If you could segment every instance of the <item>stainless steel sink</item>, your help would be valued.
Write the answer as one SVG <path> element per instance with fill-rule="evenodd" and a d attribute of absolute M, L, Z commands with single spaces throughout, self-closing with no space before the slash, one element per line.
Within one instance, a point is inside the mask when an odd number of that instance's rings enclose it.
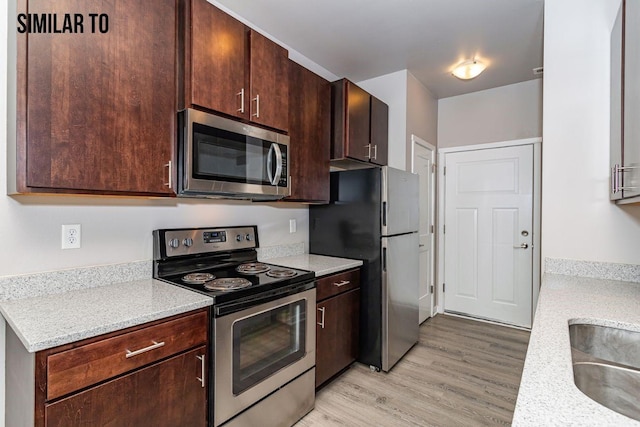
<path fill-rule="evenodd" d="M 621 414 L 640 421 L 640 353 L 640 332 L 587 324 L 571 324 L 569 328 L 574 377 L 575 384 L 583 393 L 595 401 Z"/>

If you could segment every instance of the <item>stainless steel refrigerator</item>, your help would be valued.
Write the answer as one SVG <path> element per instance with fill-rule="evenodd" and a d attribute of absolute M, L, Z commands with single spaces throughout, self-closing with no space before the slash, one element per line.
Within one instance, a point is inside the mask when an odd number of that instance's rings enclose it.
<path fill-rule="evenodd" d="M 310 206 L 310 253 L 364 260 L 361 275 L 361 301 L 359 361 L 377 369 L 389 371 L 418 340 L 419 331 L 418 302 L 419 297 L 418 278 L 418 210 L 418 175 L 388 167 L 331 172 L 331 192 L 329 205 Z"/>

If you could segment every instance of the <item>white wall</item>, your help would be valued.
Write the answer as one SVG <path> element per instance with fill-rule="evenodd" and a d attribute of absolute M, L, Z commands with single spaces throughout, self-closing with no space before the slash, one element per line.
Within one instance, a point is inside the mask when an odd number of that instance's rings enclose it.
<path fill-rule="evenodd" d="M 441 148 L 538 137 L 542 136 L 542 79 L 533 80 L 438 100 L 438 144 Z"/>
<path fill-rule="evenodd" d="M 406 170 L 411 170 L 411 134 L 415 135 L 434 146 L 438 146 L 438 137 L 437 133 L 438 121 L 438 100 L 428 89 L 409 72 L 407 82 L 407 115 L 406 150 Z"/>
<path fill-rule="evenodd" d="M 544 80 L 542 218 L 542 257 L 640 264 L 640 207 L 624 207 L 613 204 L 608 200 L 609 168 L 609 36 L 619 1 L 597 0 L 546 0 L 545 5 L 544 57 Z"/>

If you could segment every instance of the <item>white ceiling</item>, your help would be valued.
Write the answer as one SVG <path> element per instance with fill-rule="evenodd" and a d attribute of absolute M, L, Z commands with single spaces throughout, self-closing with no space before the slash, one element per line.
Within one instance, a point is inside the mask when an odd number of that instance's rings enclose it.
<path fill-rule="evenodd" d="M 438 99 L 515 83 L 535 78 L 531 69 L 542 66 L 543 0 L 243 0 L 216 0 L 219 4 L 250 22 L 334 74 L 356 82 L 408 68 Z M 460 81 L 450 74 L 451 68 L 457 63 L 475 56 L 489 63 L 488 70 L 472 81 Z"/>

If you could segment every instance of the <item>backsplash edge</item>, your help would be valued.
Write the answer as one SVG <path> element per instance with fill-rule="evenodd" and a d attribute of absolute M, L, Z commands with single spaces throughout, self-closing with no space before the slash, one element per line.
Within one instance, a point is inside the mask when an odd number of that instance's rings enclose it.
<path fill-rule="evenodd" d="M 553 258 L 545 258 L 544 267 L 544 272 L 548 274 L 553 274 L 585 277 L 608 280 L 613 280 L 629 282 L 640 282 L 640 265 L 576 260 Z"/>
<path fill-rule="evenodd" d="M 102 265 L 28 274 L 0 277 L 0 301 L 6 301 L 61 293 L 74 290 L 90 288 L 144 279 L 150 279 L 152 275 L 152 262 L 148 260 L 125 263 Z"/>

